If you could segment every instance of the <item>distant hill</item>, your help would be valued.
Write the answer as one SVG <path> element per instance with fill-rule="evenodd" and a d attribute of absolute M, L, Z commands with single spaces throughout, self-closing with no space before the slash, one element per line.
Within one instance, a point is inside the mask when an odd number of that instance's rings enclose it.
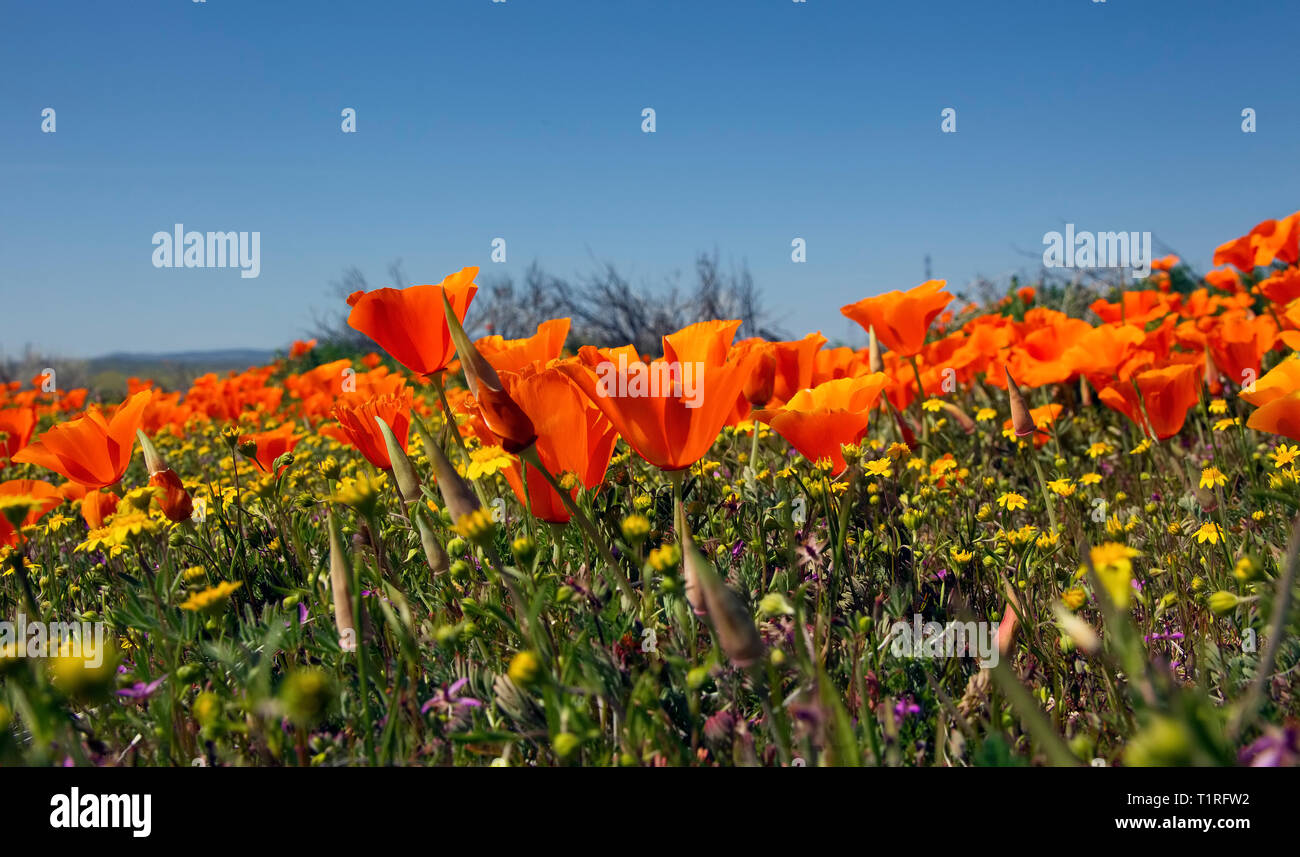
<path fill-rule="evenodd" d="M 161 353 L 117 352 L 89 359 L 91 367 L 133 365 L 169 365 L 190 367 L 197 366 L 221 367 L 241 369 L 251 366 L 264 365 L 272 360 L 275 352 L 267 349 L 216 349 L 218 350 L 167 352 Z"/>
<path fill-rule="evenodd" d="M 276 353 L 269 349 L 218 349 L 203 351 L 188 351 L 157 353 L 117 352 L 86 360 L 84 373 L 91 389 L 110 396 L 124 394 L 127 386 L 126 379 L 132 377 L 153 379 L 161 388 L 171 390 L 186 389 L 195 378 L 211 372 L 221 374 L 269 364 Z"/>

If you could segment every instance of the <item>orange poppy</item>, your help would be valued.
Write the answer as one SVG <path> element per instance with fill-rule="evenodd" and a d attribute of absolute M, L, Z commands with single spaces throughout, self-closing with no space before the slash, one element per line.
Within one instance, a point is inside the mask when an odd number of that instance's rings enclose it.
<path fill-rule="evenodd" d="M 1230 264 L 1247 273 L 1252 272 L 1255 267 L 1268 266 L 1276 259 L 1291 266 L 1300 260 L 1300 211 L 1280 220 L 1265 220 L 1258 224 L 1246 235 L 1223 244 L 1216 248 L 1213 259 L 1213 265 Z"/>
<path fill-rule="evenodd" d="M 36 412 L 30 408 L 12 408 L 0 410 L 0 461 L 10 458 L 30 441 L 37 422 Z"/>
<path fill-rule="evenodd" d="M 15 546 L 22 540 L 21 529 L 33 524 L 49 511 L 62 502 L 63 498 L 56 487 L 46 481 L 27 479 L 17 479 L 0 483 L 0 497 L 30 497 L 34 502 L 18 525 L 16 530 L 4 514 L 0 514 L 0 546 Z"/>
<path fill-rule="evenodd" d="M 1253 412 L 1245 424 L 1250 428 L 1283 436 L 1293 440 L 1300 440 L 1300 390 L 1293 390 L 1269 401 Z"/>
<path fill-rule="evenodd" d="M 542 322 L 533 336 L 524 338 L 508 340 L 498 335 L 483 337 L 474 343 L 480 353 L 499 372 L 509 371 L 518 372 L 532 365 L 542 366 L 561 355 L 572 321 L 568 318 L 558 318 Z"/>
<path fill-rule="evenodd" d="M 81 500 L 80 507 L 82 516 L 90 529 L 97 529 L 103 526 L 104 519 L 114 513 L 121 498 L 115 493 L 97 490 L 86 493 Z"/>
<path fill-rule="evenodd" d="M 365 292 L 354 292 L 347 300 L 352 309 L 348 318 L 348 325 L 367 335 L 397 361 L 416 374 L 429 375 L 445 368 L 455 355 L 455 348 L 447 323 L 443 302 L 444 292 L 457 317 L 462 321 L 477 290 L 473 281 L 478 272 L 478 267 L 468 267 L 450 275 L 437 285 L 419 285 L 402 289 L 386 288 Z"/>
<path fill-rule="evenodd" d="M 946 285 L 945 280 L 930 280 L 906 292 L 896 290 L 842 307 L 840 312 L 867 330 L 874 328 L 877 337 L 886 347 L 905 357 L 917 354 L 925 344 L 926 335 L 931 323 L 953 299 L 953 295 L 943 290 Z"/>
<path fill-rule="evenodd" d="M 297 340 L 292 343 L 289 352 L 290 359 L 295 359 L 304 356 L 314 349 L 317 343 L 317 339 L 304 340 Z"/>
<path fill-rule="evenodd" d="M 1125 415 L 1148 434 L 1160 439 L 1171 437 L 1182 429 L 1188 410 L 1198 402 L 1200 382 L 1203 367 L 1199 362 L 1176 364 L 1137 373 L 1130 382 L 1119 382 L 1100 391 L 1099 398 L 1106 406 Z"/>
<path fill-rule="evenodd" d="M 382 418 L 389 426 L 403 451 L 407 451 L 413 394 L 411 388 L 406 388 L 397 395 L 378 396 L 353 405 L 341 403 L 334 406 L 332 414 L 339 423 L 338 427 L 321 428 L 321 433 L 345 441 L 358 450 L 373 466 L 389 471 L 392 467 L 385 440 L 376 418 Z"/>
<path fill-rule="evenodd" d="M 272 430 L 244 435 L 239 438 L 240 451 L 253 460 L 263 472 L 271 473 L 277 458 L 286 453 L 291 452 L 303 436 L 292 434 L 296 423 L 286 422 Z M 279 476 L 284 470 L 286 466 L 281 466 L 275 475 Z M 245 453 L 248 444 L 254 448 L 248 450 L 252 455 Z"/>
<path fill-rule="evenodd" d="M 640 456 L 663 471 L 679 470 L 693 465 L 710 449 L 733 409 L 759 355 L 730 355 L 730 345 L 740 321 L 708 321 L 695 324 L 663 337 L 664 358 L 644 363 L 631 345 L 607 351 L 584 345 L 575 361 L 557 364 L 588 396 Z"/>
<path fill-rule="evenodd" d="M 594 489 L 603 482 L 617 436 L 612 423 L 557 366 L 532 373 L 502 375 L 510 396 L 531 419 L 537 433 L 536 452 L 547 471 L 557 478 L 566 473 L 573 474 L 584 488 Z M 533 515 L 541 520 L 556 523 L 568 522 L 570 515 L 559 495 L 533 465 L 516 462 L 505 471 L 506 478 L 519 501 L 528 504 Z M 521 467 L 526 468 L 527 487 L 526 492 Z M 575 484 L 571 492 L 576 496 L 579 486 Z"/>
<path fill-rule="evenodd" d="M 847 466 L 841 451 L 843 445 L 858 442 L 866 432 L 870 414 L 890 379 L 883 372 L 829 381 L 816 387 L 799 391 L 782 407 L 755 411 L 752 416 L 755 420 L 768 424 L 811 462 L 830 459 L 834 474 L 842 472 Z"/>
<path fill-rule="evenodd" d="M 116 411 L 110 419 L 106 419 L 98 409 L 92 407 L 84 416 L 56 425 L 12 457 L 14 462 L 34 464 L 54 471 L 90 489 L 102 488 L 119 482 L 129 465 L 136 433 L 141 424 L 143 412 L 153 393 L 146 389 L 131 396 Z"/>
<path fill-rule="evenodd" d="M 1291 357 L 1281 361 L 1272 369 L 1257 380 L 1252 388 L 1243 389 L 1239 394 L 1240 398 L 1256 406 L 1260 407 L 1300 389 L 1300 359 Z"/>

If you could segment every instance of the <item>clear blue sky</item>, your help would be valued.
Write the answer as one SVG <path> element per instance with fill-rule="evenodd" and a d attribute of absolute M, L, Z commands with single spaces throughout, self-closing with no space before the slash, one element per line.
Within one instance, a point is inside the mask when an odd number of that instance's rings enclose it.
<path fill-rule="evenodd" d="M 922 281 L 924 255 L 952 285 L 1035 265 L 1017 250 L 1041 253 L 1043 234 L 1070 221 L 1087 230 L 1146 230 L 1205 267 L 1215 244 L 1300 207 L 1300 126 L 1292 40 L 1300 21 L 1296 0 L 1108 0 L 898 2 L 754 0 L 424 0 L 420 3 L 138 0 L 126 3 L 1 0 L 0 65 L 0 348 L 11 355 L 28 343 L 64 355 L 282 345 L 305 330 L 344 266 L 358 265 L 376 281 L 398 256 L 414 282 L 435 281 L 466 264 L 518 274 L 533 259 L 560 275 L 590 270 L 592 257 L 615 262 L 634 280 L 655 283 L 715 247 L 726 262 L 747 262 L 785 329 L 844 337 L 843 303 Z M 241 279 L 236 270 L 154 269 L 150 236 L 179 222 L 195 230 L 258 230 L 262 234 L 260 279 Z M 508 264 L 490 263 L 490 240 L 508 239 Z M 958 133 L 939 132 L 944 107 L 958 109 Z M 793 237 L 807 240 L 807 264 L 789 261 Z M 1257 110 L 1258 133 L 1240 132 L 1242 108 Z M 357 110 L 358 133 L 341 133 L 341 109 Z M 657 110 L 658 133 L 642 134 L 640 111 Z M 57 109 L 57 133 L 39 131 L 44 107 Z"/>

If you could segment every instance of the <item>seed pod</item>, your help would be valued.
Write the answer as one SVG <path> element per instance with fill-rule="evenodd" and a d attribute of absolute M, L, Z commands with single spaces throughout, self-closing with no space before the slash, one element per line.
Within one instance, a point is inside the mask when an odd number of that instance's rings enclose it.
<path fill-rule="evenodd" d="M 340 646 L 348 652 L 356 649 L 357 639 L 351 590 L 351 573 L 350 562 L 342 544 L 337 523 L 332 511 L 327 514 L 330 539 L 330 570 L 336 625 L 338 631 Z"/>

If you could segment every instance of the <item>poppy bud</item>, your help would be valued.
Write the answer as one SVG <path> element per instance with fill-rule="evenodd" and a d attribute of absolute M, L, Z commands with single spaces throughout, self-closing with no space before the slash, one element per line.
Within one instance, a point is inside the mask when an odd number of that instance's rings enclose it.
<path fill-rule="evenodd" d="M 1012 589 L 1007 585 L 1006 592 L 1008 603 L 998 627 L 998 646 L 1000 656 L 1004 658 L 1010 656 L 1014 649 L 1015 641 L 1019 625 L 1019 620 L 1016 610 L 1019 603 Z"/>
<path fill-rule="evenodd" d="M 477 497 L 464 481 L 446 456 L 441 446 L 433 441 L 426 431 L 421 421 L 415 420 L 413 425 L 421 439 L 424 450 L 429 459 L 434 471 L 434 477 L 451 520 L 457 521 L 479 508 L 480 503 Z"/>
<path fill-rule="evenodd" d="M 693 575 L 699 582 L 707 612 L 717 634 L 719 645 L 735 666 L 743 668 L 758 662 L 763 656 L 765 648 L 749 610 L 739 596 L 724 583 L 711 562 L 701 553 L 687 534 L 683 539 L 684 555 L 684 566 L 687 570 L 688 578 Z"/>
<path fill-rule="evenodd" d="M 444 292 L 442 296 L 447 324 L 470 391 L 474 397 L 487 427 L 502 440 L 502 446 L 507 452 L 516 453 L 532 445 L 537 439 L 536 431 L 530 418 L 506 392 L 498 374 L 469 338 Z"/>
<path fill-rule="evenodd" d="M 1036 430 L 1035 423 L 1030 415 L 1028 407 L 1019 388 L 1010 372 L 1009 367 L 1004 367 L 1006 377 L 1012 423 L 1014 432 L 1017 437 L 1026 437 L 1034 434 Z"/>
<path fill-rule="evenodd" d="M 765 349 L 761 355 L 743 388 L 743 394 L 748 402 L 756 408 L 762 408 L 773 398 L 776 370 L 776 360 L 769 350 Z"/>
<path fill-rule="evenodd" d="M 158 496 L 159 505 L 166 517 L 171 521 L 177 523 L 191 519 L 193 512 L 193 505 L 190 496 L 183 486 L 179 477 L 171 469 L 163 469 L 151 475 L 148 484 L 152 487 L 160 489 Z"/>
<path fill-rule="evenodd" d="M 151 477 L 155 474 L 168 468 L 152 442 L 142 430 L 137 429 L 137 437 L 140 442 L 148 473 Z"/>
<path fill-rule="evenodd" d="M 334 611 L 340 646 L 346 651 L 355 651 L 357 642 L 350 582 L 351 573 L 349 560 L 344 550 L 334 514 L 331 510 L 328 514 L 328 524 L 330 540 L 330 574 L 334 604 Z"/>
<path fill-rule="evenodd" d="M 403 450 L 396 436 L 388 424 L 381 416 L 374 417 L 383 437 L 393 474 L 403 498 L 406 502 L 414 502 L 421 497 L 420 482 L 409 459 Z"/>
<path fill-rule="evenodd" d="M 974 420 L 963 410 L 955 404 L 947 401 L 942 401 L 941 406 L 961 427 L 966 434 L 973 434 L 976 427 Z"/>
<path fill-rule="evenodd" d="M 869 368 L 872 373 L 883 372 L 883 362 L 879 342 L 875 333 L 874 324 L 868 329 L 869 337 Z"/>

